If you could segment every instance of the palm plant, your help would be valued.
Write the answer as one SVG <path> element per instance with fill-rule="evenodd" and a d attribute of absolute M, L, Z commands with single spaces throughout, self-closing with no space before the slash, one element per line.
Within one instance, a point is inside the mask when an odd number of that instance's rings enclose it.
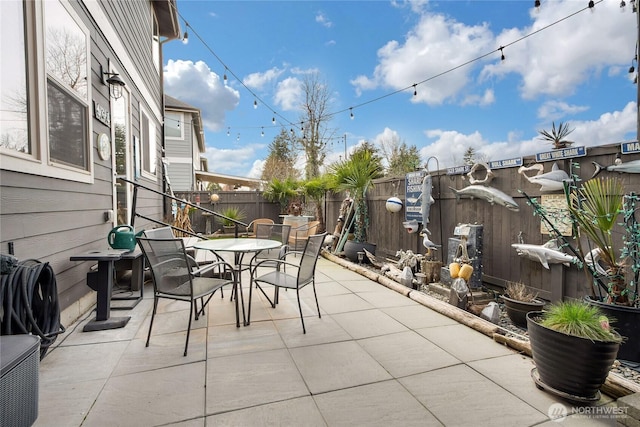
<path fill-rule="evenodd" d="M 325 228 L 323 211 L 322 206 L 322 200 L 326 193 L 330 185 L 329 181 L 329 177 L 327 174 L 306 181 L 301 184 L 303 194 L 311 199 L 315 202 L 316 219 L 320 222 L 320 226 L 318 230 L 319 233 L 324 232 Z"/>
<path fill-rule="evenodd" d="M 576 129 L 570 129 L 568 124 L 560 122 L 558 128 L 555 127 L 555 122 L 552 122 L 552 128 L 550 132 L 545 130 L 538 131 L 541 136 L 540 140 L 541 139 L 552 144 L 554 149 L 558 149 L 565 148 L 575 143 L 566 139 L 567 136 L 572 133 Z"/>
<path fill-rule="evenodd" d="M 280 204 L 281 212 L 285 214 L 290 202 L 290 201 L 294 199 L 299 195 L 298 190 L 298 184 L 296 180 L 289 178 L 282 180 L 274 178 L 267 185 L 267 187 L 263 193 L 265 199 L 271 202 L 277 202 Z"/>
<path fill-rule="evenodd" d="M 578 236 L 586 236 L 592 244 L 596 246 L 596 254 L 605 268 L 608 285 L 609 302 L 614 302 L 618 304 L 628 304 L 629 300 L 624 278 L 625 260 L 618 257 L 614 244 L 612 230 L 616 226 L 618 216 L 623 211 L 624 188 L 622 180 L 616 177 L 590 179 L 583 183 L 582 187 L 568 194 L 568 207 L 574 226 L 575 231 Z M 585 262 L 585 267 L 595 271 L 595 266 Z M 584 254 L 580 244 L 579 251 Z"/>
<path fill-rule="evenodd" d="M 366 194 L 368 189 L 373 186 L 373 180 L 378 177 L 382 176 L 382 168 L 380 163 L 371 150 L 360 150 L 353 153 L 349 159 L 340 161 L 334 164 L 330 168 L 330 172 L 333 177 L 333 187 L 339 191 L 347 191 L 353 199 L 354 207 L 354 242 L 363 243 L 367 241 L 367 231 L 369 224 L 369 219 L 368 208 L 366 202 Z"/>

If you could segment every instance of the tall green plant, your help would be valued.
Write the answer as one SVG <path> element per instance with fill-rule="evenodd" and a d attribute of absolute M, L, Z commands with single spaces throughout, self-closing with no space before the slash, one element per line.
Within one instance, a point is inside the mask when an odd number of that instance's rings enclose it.
<path fill-rule="evenodd" d="M 618 256 L 614 243 L 612 232 L 623 209 L 624 187 L 621 179 L 616 177 L 607 177 L 591 179 L 583 183 L 579 189 L 568 193 L 568 208 L 578 237 L 586 237 L 597 249 L 601 262 L 605 267 L 608 283 L 609 302 L 613 302 L 626 305 L 629 301 L 624 277 L 625 259 Z M 579 242 L 580 250 L 583 254 L 582 247 Z"/>
<path fill-rule="evenodd" d="M 333 187 L 339 191 L 347 191 L 353 199 L 355 213 L 354 214 L 354 241 L 362 243 L 367 241 L 367 231 L 369 224 L 369 217 L 368 208 L 366 202 L 366 193 L 369 188 L 373 186 L 373 180 L 383 175 L 380 161 L 376 158 L 371 150 L 361 150 L 353 153 L 349 159 L 340 161 L 334 164 L 330 168 L 330 172 L 333 177 L 334 183 Z"/>
<path fill-rule="evenodd" d="M 268 201 L 273 202 L 279 202 L 281 213 L 286 213 L 287 208 L 291 200 L 295 198 L 299 195 L 298 190 L 299 183 L 296 180 L 289 178 L 282 180 L 275 178 L 268 183 L 266 188 L 263 193 L 263 197 Z"/>
<path fill-rule="evenodd" d="M 330 186 L 330 176 L 326 174 L 319 177 L 305 181 L 301 184 L 301 188 L 304 195 L 313 201 L 315 204 L 316 219 L 320 222 L 320 226 L 318 232 L 324 232 L 325 228 L 322 201 Z"/>

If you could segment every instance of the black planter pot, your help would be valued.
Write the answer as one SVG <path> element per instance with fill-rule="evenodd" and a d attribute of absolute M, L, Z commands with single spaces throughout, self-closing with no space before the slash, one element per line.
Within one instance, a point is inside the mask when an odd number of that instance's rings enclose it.
<path fill-rule="evenodd" d="M 376 244 L 365 242 L 356 242 L 352 240 L 346 240 L 344 247 L 344 252 L 346 257 L 351 261 L 355 263 L 359 262 L 357 252 L 363 252 L 363 248 L 375 255 L 376 248 Z M 369 263 L 368 257 L 364 256 L 363 259 L 363 263 Z"/>
<path fill-rule="evenodd" d="M 545 306 L 545 302 L 537 299 L 531 302 L 525 302 L 513 299 L 505 295 L 500 296 L 504 302 L 506 312 L 510 320 L 515 324 L 526 329 L 527 325 L 526 314 L 532 311 L 539 311 Z"/>
<path fill-rule="evenodd" d="M 586 296 L 585 300 L 590 304 L 597 306 L 606 316 L 610 318 L 613 326 L 618 333 L 626 339 L 620 347 L 618 354 L 618 359 L 640 363 L 640 308 L 615 305 L 596 300 Z"/>
<path fill-rule="evenodd" d="M 540 382 L 539 386 L 563 397 L 578 401 L 586 401 L 597 400 L 600 394 L 599 390 L 604 383 L 618 353 L 619 343 L 595 341 L 558 332 L 541 325 L 537 322 L 543 312 L 531 312 L 526 315 L 531 348 Z"/>

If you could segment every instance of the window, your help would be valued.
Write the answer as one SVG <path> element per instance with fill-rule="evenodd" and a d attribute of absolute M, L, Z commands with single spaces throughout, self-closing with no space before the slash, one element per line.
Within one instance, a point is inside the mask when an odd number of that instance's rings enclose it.
<path fill-rule="evenodd" d="M 90 36 L 87 28 L 67 3 L 58 0 L 41 2 L 21 1 L 0 1 L 0 38 L 12 41 L 2 45 L 3 60 L 0 65 L 0 154 L 4 157 L 1 168 L 40 175 L 91 183 L 92 161 L 91 148 L 90 89 Z"/>
<path fill-rule="evenodd" d="M 183 131 L 184 127 L 184 121 L 182 113 L 172 112 L 165 112 L 165 118 L 164 122 L 165 136 L 166 138 L 175 139 L 184 139 L 184 135 Z"/>
<path fill-rule="evenodd" d="M 160 69 L 161 65 L 160 60 L 160 41 L 159 28 L 157 18 L 154 13 L 152 17 L 153 22 L 152 45 L 152 55 L 157 74 L 160 74 Z"/>
<path fill-rule="evenodd" d="M 0 147 L 20 153 L 31 154 L 32 150 L 30 143 L 28 122 L 27 83 L 26 53 L 25 42 L 24 3 L 16 1 L 2 1 L 0 5 L 0 40 L 11 40 L 12 42 L 2 43 L 2 64 L 0 68 L 0 125 Z"/>
<path fill-rule="evenodd" d="M 150 121 L 147 113 L 141 108 L 140 128 L 142 172 L 148 178 L 154 178 L 156 171 L 156 130 L 154 124 Z"/>

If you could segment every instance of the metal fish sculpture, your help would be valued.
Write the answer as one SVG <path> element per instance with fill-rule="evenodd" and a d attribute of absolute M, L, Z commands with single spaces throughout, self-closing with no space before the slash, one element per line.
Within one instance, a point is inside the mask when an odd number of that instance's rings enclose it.
<path fill-rule="evenodd" d="M 640 160 L 635 160 L 627 162 L 622 162 L 621 158 L 616 158 L 614 165 L 604 166 L 594 161 L 592 161 L 595 167 L 595 171 L 591 178 L 595 177 L 604 170 L 611 172 L 626 173 L 640 173 Z"/>
<path fill-rule="evenodd" d="M 461 198 L 469 198 L 473 199 L 475 198 L 482 199 L 492 204 L 498 204 L 512 211 L 519 212 L 519 205 L 510 196 L 495 188 L 482 185 L 471 185 L 459 190 L 452 187 L 448 187 L 455 193 L 457 201 Z"/>
<path fill-rule="evenodd" d="M 569 267 L 571 263 L 576 264 L 579 260 L 574 256 L 569 255 L 559 250 L 555 241 L 556 240 L 551 240 L 543 245 L 523 244 L 513 244 L 510 246 L 514 247 L 518 255 L 535 261 L 539 261 L 546 269 L 549 269 L 549 264 L 554 264 L 561 263 Z"/>
<path fill-rule="evenodd" d="M 564 187 L 563 181 L 569 179 L 568 174 L 563 170 L 559 169 L 557 163 L 554 163 L 550 172 L 542 173 L 544 167 L 542 164 L 538 164 L 528 167 L 520 167 L 517 172 L 526 178 L 531 184 L 537 184 L 541 186 L 540 191 L 543 192 L 562 191 Z M 529 171 L 530 170 L 538 170 L 537 174 L 533 176 L 527 176 L 524 172 Z"/>

